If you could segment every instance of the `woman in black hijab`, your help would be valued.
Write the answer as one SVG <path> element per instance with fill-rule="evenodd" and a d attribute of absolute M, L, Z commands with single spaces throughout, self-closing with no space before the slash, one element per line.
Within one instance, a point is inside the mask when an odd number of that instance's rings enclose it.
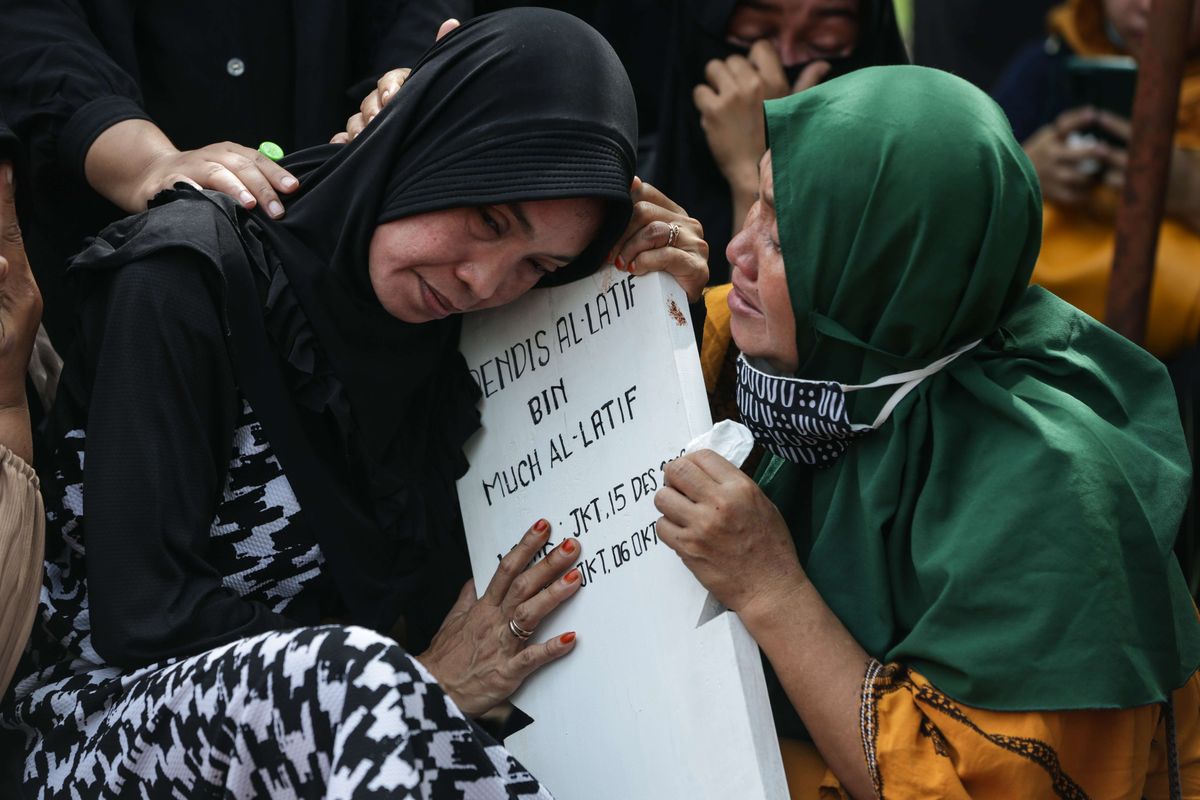
<path fill-rule="evenodd" d="M 523 8 L 474 20 L 443 39 L 416 65 L 401 94 L 353 143 L 305 150 L 285 164 L 302 182 L 280 222 L 222 196 L 179 185 L 148 212 L 108 228 L 71 267 L 85 294 L 78 350 L 59 390 L 57 474 L 46 481 L 50 528 L 46 578 L 32 645 L 3 709 L 3 724 L 28 736 L 19 768 L 25 789 L 44 797 L 91 795 L 100 787 L 149 796 L 193 796 L 211 788 L 232 795 L 486 797 L 543 796 L 541 786 L 467 721 L 507 697 L 531 671 L 571 651 L 574 632 L 526 648 L 521 635 L 579 588 L 578 547 L 570 538 L 522 573 L 551 534 L 544 520 L 532 525 L 479 599 L 468 583 L 428 649 L 414 659 L 384 634 L 399 617 L 412 624 L 443 574 L 435 559 L 463 548 L 453 481 L 466 469 L 460 446 L 479 425 L 476 389 L 457 350 L 457 312 L 501 304 L 532 288 L 587 275 L 617 243 L 645 269 L 669 268 L 696 297 L 707 276 L 697 226 L 648 186 L 640 186 L 637 232 L 629 232 L 637 114 L 628 80 L 610 47 L 587 25 L 559 12 Z"/>
<path fill-rule="evenodd" d="M 763 100 L 784 95 L 862 67 L 906 63 L 907 57 L 890 0 L 676 0 L 673 49 L 660 98 L 660 116 L 650 153 L 643 158 L 642 172 L 703 223 L 712 254 L 711 279 L 714 284 L 725 284 L 730 277 L 724 249 L 740 227 L 748 206 L 737 211 L 729 172 L 748 164 L 747 184 L 751 195 L 757 184 L 756 164 L 767 148 L 761 122 Z M 706 131 L 719 116 L 719 123 L 738 132 L 757 131 L 757 151 L 737 159 L 714 158 L 713 141 Z"/>

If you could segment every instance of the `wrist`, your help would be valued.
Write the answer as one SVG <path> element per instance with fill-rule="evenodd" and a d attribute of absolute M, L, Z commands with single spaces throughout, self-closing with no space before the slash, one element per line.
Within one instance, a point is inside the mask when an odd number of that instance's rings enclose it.
<path fill-rule="evenodd" d="M 412 656 L 433 678 L 443 692 L 466 717 L 473 718 L 480 716 L 478 712 L 467 707 L 463 696 L 447 678 L 442 669 L 439 661 L 430 649 L 418 655 Z"/>
<path fill-rule="evenodd" d="M 758 160 L 754 158 L 747 158 L 734 160 L 727 165 L 722 165 L 722 170 L 734 194 L 740 194 L 752 197 L 757 193 L 759 181 L 758 168 Z"/>
<path fill-rule="evenodd" d="M 147 193 L 157 188 L 154 174 L 155 168 L 166 160 L 180 153 L 161 130 L 151 122 L 141 119 L 132 119 L 117 123 L 100 134 L 89 149 L 85 158 L 85 175 L 90 186 L 97 192 L 129 213 L 144 210 L 148 199 Z"/>
<path fill-rule="evenodd" d="M 0 405 L 0 442 L 28 464 L 32 464 L 33 460 L 31 424 L 27 405 L 22 394 L 22 398 L 19 403 L 7 405 Z"/>
<path fill-rule="evenodd" d="M 799 566 L 795 565 L 794 569 L 776 580 L 750 598 L 737 613 L 756 640 L 762 641 L 759 637 L 777 633 L 779 627 L 796 618 L 795 610 L 803 606 L 807 601 L 807 594 L 815 591 L 807 577 Z"/>

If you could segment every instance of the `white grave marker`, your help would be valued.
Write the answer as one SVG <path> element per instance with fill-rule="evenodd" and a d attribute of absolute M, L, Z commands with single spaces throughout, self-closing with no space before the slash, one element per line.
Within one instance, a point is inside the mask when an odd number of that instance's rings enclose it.
<path fill-rule="evenodd" d="M 465 316 L 461 348 L 483 395 L 483 429 L 466 446 L 471 470 L 457 483 L 477 588 L 486 588 L 499 560 L 534 520 L 544 516 L 553 524 L 550 547 L 573 535 L 581 547 L 582 590 L 540 625 L 532 642 L 569 630 L 579 632 L 573 653 L 535 674 L 512 699 L 534 722 L 505 740 L 512 752 L 561 800 L 785 800 L 788 796 L 757 647 L 734 613 L 722 613 L 674 553 L 656 537 L 653 495 L 662 484 L 662 467 L 711 424 L 686 298 L 674 279 L 659 274 L 636 278 L 610 268 L 567 286 L 535 291 L 507 307 Z"/>

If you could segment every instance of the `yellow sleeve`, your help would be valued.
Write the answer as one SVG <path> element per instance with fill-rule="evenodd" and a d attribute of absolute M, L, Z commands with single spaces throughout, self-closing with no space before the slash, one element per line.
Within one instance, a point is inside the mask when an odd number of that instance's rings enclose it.
<path fill-rule="evenodd" d="M 0 695 L 7 689 L 32 625 L 41 586 L 44 550 L 45 517 L 37 478 L 31 466 L 0 444 L 0 598 L 4 598 L 0 605 Z"/>
<path fill-rule="evenodd" d="M 711 394 L 716 390 L 719 376 L 732 340 L 730 325 L 731 315 L 728 306 L 727 299 L 732 284 L 725 284 L 704 289 L 704 300 L 706 307 L 706 315 L 700 353 L 701 365 L 707 391 Z"/>
<path fill-rule="evenodd" d="M 944 695 L 918 673 L 898 664 L 874 664 L 864 683 L 860 720 L 864 752 L 878 797 L 899 800 L 928 797 L 959 799 L 1031 797 L 1090 798 L 1168 798 L 1165 706 L 1155 705 L 1126 709 L 1019 712 L 991 711 L 966 706 Z M 1195 676 L 1175 694 L 1176 742 L 1185 797 L 1200 796 L 1200 678 Z M 829 770 L 818 784 L 813 778 L 816 773 L 809 764 L 803 780 L 790 785 L 792 798 L 848 797 Z M 792 747 L 784 743 L 785 762 Z"/>

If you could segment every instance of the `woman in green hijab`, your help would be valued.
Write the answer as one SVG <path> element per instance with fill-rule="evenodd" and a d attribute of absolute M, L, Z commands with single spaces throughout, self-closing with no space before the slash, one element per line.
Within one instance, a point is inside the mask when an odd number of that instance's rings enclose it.
<path fill-rule="evenodd" d="M 828 769 L 823 786 L 857 797 L 1150 797 L 1200 793 L 1200 623 L 1171 549 L 1184 510 L 1190 478 L 1189 461 L 1168 376 L 1151 356 L 1028 281 L 1040 243 L 1041 201 L 1037 179 L 1001 111 L 977 89 L 946 73 L 914 67 L 867 69 L 765 106 L 770 148 L 761 165 L 760 196 L 727 253 L 733 270 L 732 331 L 740 350 L 738 401 L 744 421 L 772 454 L 754 482 L 710 450 L 673 461 L 659 495 L 659 535 L 752 632 L 772 667 L 779 733 L 813 742 Z"/>

